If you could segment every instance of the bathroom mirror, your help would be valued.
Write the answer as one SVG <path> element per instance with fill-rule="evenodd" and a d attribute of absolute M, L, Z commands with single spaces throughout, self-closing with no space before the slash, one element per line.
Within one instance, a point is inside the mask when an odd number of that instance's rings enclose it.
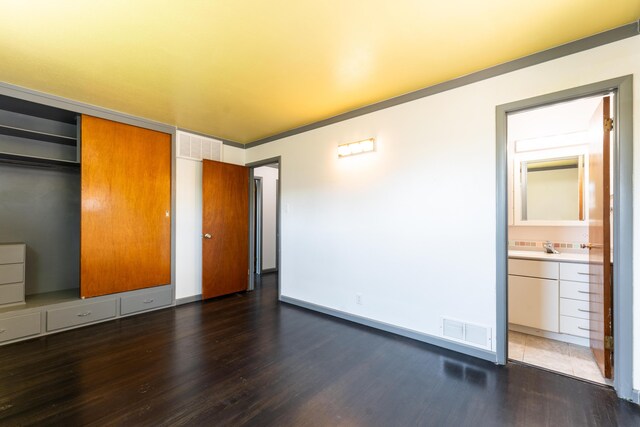
<path fill-rule="evenodd" d="M 586 163 L 586 153 L 548 157 L 532 155 L 519 157 L 514 165 L 514 177 L 518 179 L 513 191 L 516 193 L 515 207 L 515 220 L 518 225 L 585 225 L 586 217 L 585 189 Z"/>

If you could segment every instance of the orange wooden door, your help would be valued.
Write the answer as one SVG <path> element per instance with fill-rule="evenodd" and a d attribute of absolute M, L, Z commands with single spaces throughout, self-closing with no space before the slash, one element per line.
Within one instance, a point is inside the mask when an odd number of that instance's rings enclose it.
<path fill-rule="evenodd" d="M 607 378 L 612 378 L 612 351 L 609 339 L 612 335 L 612 304 L 610 210 L 610 131 L 612 122 L 610 116 L 610 97 L 605 97 L 594 115 L 592 122 L 597 130 L 598 137 L 591 142 L 589 152 L 589 186 L 590 190 L 589 229 L 589 272 L 590 322 L 589 326 L 590 340 L 590 345 L 596 361 L 603 375 Z"/>
<path fill-rule="evenodd" d="M 83 116 L 81 122 L 81 293 L 81 297 L 91 297 L 167 284 L 171 283 L 171 135 L 89 116 Z"/>
<path fill-rule="evenodd" d="M 207 160 L 203 160 L 203 213 L 202 278 L 203 298 L 205 299 L 246 290 L 248 286 L 249 272 L 249 170 L 245 167 Z"/>

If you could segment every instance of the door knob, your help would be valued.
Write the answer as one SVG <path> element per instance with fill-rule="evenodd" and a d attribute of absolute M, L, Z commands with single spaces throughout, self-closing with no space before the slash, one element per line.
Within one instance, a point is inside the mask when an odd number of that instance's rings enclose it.
<path fill-rule="evenodd" d="M 211 239 L 212 237 L 212 235 L 208 233 L 207 233 L 203 235 L 203 238 L 207 239 Z"/>
<path fill-rule="evenodd" d="M 585 248 L 590 250 L 596 248 L 601 248 L 604 246 L 601 244 L 585 243 L 587 244 L 580 244 L 580 248 L 585 249 Z"/>

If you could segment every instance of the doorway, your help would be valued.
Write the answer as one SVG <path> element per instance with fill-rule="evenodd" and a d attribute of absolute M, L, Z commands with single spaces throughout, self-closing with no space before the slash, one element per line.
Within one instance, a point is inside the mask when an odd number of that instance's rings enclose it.
<path fill-rule="evenodd" d="M 509 173 L 508 282 L 509 359 L 607 385 L 612 377 L 611 349 L 606 348 L 604 336 L 610 337 L 612 320 L 610 264 L 601 262 L 605 257 L 610 260 L 611 235 L 609 228 L 614 196 L 609 181 L 611 176 L 609 135 L 615 130 L 605 130 L 602 125 L 609 119 L 611 102 L 616 99 L 613 92 L 507 114 L 508 167 L 513 172 Z M 590 267 L 597 255 L 604 274 L 590 275 Z"/>
<path fill-rule="evenodd" d="M 263 247 L 262 243 L 263 227 L 263 199 L 262 176 L 255 176 L 255 172 L 254 170 L 253 187 L 253 194 L 252 203 L 254 207 L 252 221 L 254 225 L 253 230 L 254 249 L 253 252 L 254 259 L 252 273 L 258 275 L 262 274 L 262 253 Z"/>
<path fill-rule="evenodd" d="M 254 290 L 258 284 L 273 282 L 264 278 L 265 275 L 276 275 L 279 288 L 280 250 L 280 200 L 281 162 L 279 157 L 249 164 L 250 177 L 250 255 L 250 263 L 252 270 L 249 289 Z"/>
<path fill-rule="evenodd" d="M 632 229 L 631 214 L 631 76 L 569 90 L 521 101 L 497 107 L 497 346 L 498 364 L 514 360 L 584 379 L 613 385 L 620 397 L 631 398 L 631 380 L 632 310 L 631 295 Z M 600 130 L 599 143 L 585 142 L 599 125 Z M 607 285 L 611 264 L 616 286 Z M 596 222 L 606 240 L 590 241 L 597 237 Z M 599 368 L 587 374 L 585 368 L 588 363 Z M 607 105 L 612 129 L 607 133 Z M 582 123 L 581 129 L 567 125 L 572 121 Z M 598 159 L 604 174 L 598 177 Z M 528 121 L 529 134 L 522 130 Z M 599 145 L 601 154 L 593 151 Z M 597 217 L 599 202 L 601 217 Z M 581 360 L 572 365 L 573 358 Z"/>

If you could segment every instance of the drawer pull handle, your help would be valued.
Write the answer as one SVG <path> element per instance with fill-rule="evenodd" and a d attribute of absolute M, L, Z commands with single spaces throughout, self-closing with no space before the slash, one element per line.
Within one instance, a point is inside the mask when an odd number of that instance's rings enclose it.
<path fill-rule="evenodd" d="M 594 294 L 594 292 L 584 291 L 579 290 L 576 292 L 583 294 Z"/>
<path fill-rule="evenodd" d="M 149 304 L 154 302 L 154 299 L 152 298 L 148 299 L 143 301 L 144 304 Z"/>
<path fill-rule="evenodd" d="M 89 311 L 81 313 L 79 313 L 76 315 L 79 317 L 86 317 L 91 315 L 91 312 Z"/>
<path fill-rule="evenodd" d="M 591 332 L 595 332 L 596 331 L 588 328 L 585 328 L 578 326 L 578 329 Z"/>
<path fill-rule="evenodd" d="M 0 334 L 7 332 L 6 331 L 6 329 L 0 329 Z"/>
<path fill-rule="evenodd" d="M 577 272 L 577 274 L 581 275 L 594 276 L 597 274 L 586 273 L 584 272 Z"/>
<path fill-rule="evenodd" d="M 594 311 L 592 311 L 578 308 L 579 313 L 580 312 L 589 313 L 597 313 Z"/>

